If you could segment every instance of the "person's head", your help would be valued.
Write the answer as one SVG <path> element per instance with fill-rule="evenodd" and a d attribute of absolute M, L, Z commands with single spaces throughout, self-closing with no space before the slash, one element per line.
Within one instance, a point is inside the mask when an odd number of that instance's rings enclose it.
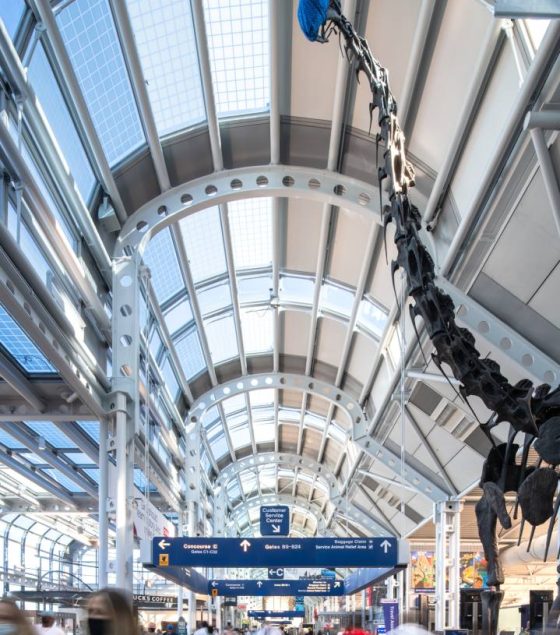
<path fill-rule="evenodd" d="M 103 589 L 91 595 L 87 603 L 88 623 L 89 635 L 136 635 L 137 629 L 132 610 L 131 601 L 128 595 L 120 590 L 112 589 Z"/>
<path fill-rule="evenodd" d="M 206 621 L 202 621 L 201 624 L 201 628 L 205 628 L 208 629 L 208 622 Z"/>
<path fill-rule="evenodd" d="M 33 635 L 33 629 L 30 623 L 25 617 L 14 601 L 8 598 L 2 598 L 0 601 L 0 635 Z"/>
<path fill-rule="evenodd" d="M 54 625 L 55 621 L 54 615 L 50 613 L 43 613 L 41 616 L 41 625 L 46 628 L 50 628 Z"/>
<path fill-rule="evenodd" d="M 150 622 L 147 627 L 147 631 L 150 633 L 155 633 L 156 631 L 156 624 L 152 622 Z"/>

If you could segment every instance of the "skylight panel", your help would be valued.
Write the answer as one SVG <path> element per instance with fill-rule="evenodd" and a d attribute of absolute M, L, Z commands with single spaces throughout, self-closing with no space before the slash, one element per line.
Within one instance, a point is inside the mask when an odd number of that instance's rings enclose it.
<path fill-rule="evenodd" d="M 319 305 L 321 310 L 329 312 L 349 318 L 354 300 L 355 292 L 330 283 L 326 283 L 322 286 Z"/>
<path fill-rule="evenodd" d="M 270 198 L 252 198 L 228 203 L 228 216 L 231 232 L 235 269 L 266 267 L 271 266 L 272 260 L 272 206 Z"/>
<path fill-rule="evenodd" d="M 260 422 L 254 426 L 254 431 L 255 439 L 256 443 L 268 443 L 274 441 L 275 428 L 274 423 L 268 423 Z"/>
<path fill-rule="evenodd" d="M 163 315 L 170 334 L 173 334 L 188 324 L 193 318 L 192 310 L 190 304 L 189 298 L 185 298 Z"/>
<path fill-rule="evenodd" d="M 365 299 L 361 301 L 358 313 L 357 320 L 358 325 L 370 332 L 378 338 L 381 337 L 387 321 L 387 314 L 377 306 L 370 300 Z"/>
<path fill-rule="evenodd" d="M 4 0 L 4 2 L 0 3 L 0 17 L 4 23 L 9 35 L 13 39 L 16 33 L 20 21 L 26 6 L 24 0 Z"/>
<path fill-rule="evenodd" d="M 201 289 L 197 291 L 197 296 L 201 313 L 205 316 L 228 307 L 232 305 L 229 281 L 228 279 L 217 284 Z"/>
<path fill-rule="evenodd" d="M 78 426 L 93 440 L 96 442 L 99 442 L 99 431 L 100 429 L 99 422 L 95 421 L 81 421 L 77 422 Z"/>
<path fill-rule="evenodd" d="M 8 313 L 0 305 L 0 344 L 18 363 L 27 373 L 45 373 L 52 374 L 57 373 L 55 369 Z"/>
<path fill-rule="evenodd" d="M 196 283 L 206 279 L 224 274 L 227 269 L 219 207 L 212 207 L 188 216 L 180 221 L 181 231 L 194 282 Z"/>
<path fill-rule="evenodd" d="M 271 274 L 257 276 L 248 276 L 244 275 L 238 277 L 238 296 L 240 304 L 255 303 L 262 303 L 270 301 L 271 290 L 273 286 Z"/>
<path fill-rule="evenodd" d="M 236 449 L 244 447 L 251 444 L 251 439 L 250 432 L 248 426 L 239 427 L 230 431 L 230 437 L 232 442 L 232 446 Z"/>
<path fill-rule="evenodd" d="M 264 309 L 241 309 L 241 319 L 244 348 L 246 354 L 269 352 L 273 349 L 272 314 L 272 310 L 263 308 Z"/>
<path fill-rule="evenodd" d="M 272 404 L 274 400 L 274 389 L 268 389 L 252 390 L 249 394 L 251 408 L 256 408 Z"/>
<path fill-rule="evenodd" d="M 158 301 L 162 303 L 169 299 L 185 287 L 179 265 L 178 258 L 169 228 L 165 228 L 154 236 L 149 242 L 144 253 L 144 263 L 150 268 L 151 276 L 151 283 L 154 289 Z"/>
<path fill-rule="evenodd" d="M 193 330 L 183 337 L 174 344 L 185 375 L 188 380 L 200 373 L 206 366 L 197 330 Z"/>
<path fill-rule="evenodd" d="M 177 398 L 179 390 L 179 384 L 174 371 L 173 371 L 169 357 L 168 355 L 165 361 L 161 367 L 162 375 L 165 381 L 165 386 L 173 400 Z"/>
<path fill-rule="evenodd" d="M 3 430 L 0 430 L 0 444 L 12 449 L 21 448 L 22 444 L 18 441 L 14 439 L 11 435 Z"/>
<path fill-rule="evenodd" d="M 279 298 L 282 304 L 293 304 L 311 306 L 313 301 L 314 283 L 314 279 L 298 276 L 282 275 L 280 279 L 279 292 Z"/>
<path fill-rule="evenodd" d="M 50 444 L 56 448 L 71 448 L 75 445 L 54 423 L 47 421 L 30 421 L 25 424 L 38 435 L 46 440 Z"/>
<path fill-rule="evenodd" d="M 245 409 L 246 405 L 245 395 L 242 393 L 240 393 L 222 401 L 224 411 L 226 414 L 230 414 L 236 412 L 240 410 Z"/>
<path fill-rule="evenodd" d="M 42 470 L 49 476 L 58 483 L 66 490 L 72 493 L 77 493 L 84 492 L 84 488 L 79 486 L 57 469 L 51 468 Z"/>
<path fill-rule="evenodd" d="M 113 166 L 145 142 L 145 138 L 110 9 L 107 0 L 75 0 L 56 15 L 60 31 L 97 132 L 110 165 Z"/>
<path fill-rule="evenodd" d="M 224 435 L 222 435 L 210 441 L 209 440 L 209 444 L 213 455 L 217 462 L 225 455 L 230 453 L 229 451 L 226 439 Z"/>
<path fill-rule="evenodd" d="M 266 110 L 269 105 L 270 78 L 269 55 L 268 0 L 204 0 L 205 17 L 216 106 L 219 116 L 239 114 Z"/>
<path fill-rule="evenodd" d="M 57 144 L 59 145 L 83 200 L 87 202 L 92 192 L 96 179 L 73 121 L 41 42 L 39 42 L 34 51 L 28 70 L 29 78 L 50 126 L 55 134 Z"/>
<path fill-rule="evenodd" d="M 159 135 L 165 135 L 195 124 L 205 119 L 205 113 L 199 64 L 190 4 L 187 0 L 161 0 L 157 2 L 142 0 L 127 0 L 127 4 L 146 85 Z"/>
<path fill-rule="evenodd" d="M 217 319 L 209 320 L 204 322 L 204 327 L 213 363 L 215 365 L 238 356 L 239 352 L 237 344 L 235 324 L 232 316 L 228 315 Z"/>

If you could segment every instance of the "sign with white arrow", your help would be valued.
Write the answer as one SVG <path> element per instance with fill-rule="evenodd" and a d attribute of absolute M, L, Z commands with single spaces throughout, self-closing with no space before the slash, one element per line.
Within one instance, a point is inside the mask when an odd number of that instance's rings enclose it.
<path fill-rule="evenodd" d="M 276 505 L 274 506 L 261 506 L 260 511 L 260 532 L 262 536 L 287 536 L 289 533 L 289 507 L 282 505 Z"/>
<path fill-rule="evenodd" d="M 278 568 L 268 568 L 268 578 L 271 579 L 283 579 L 284 577 L 284 569 L 280 567 L 276 567 Z"/>
<path fill-rule="evenodd" d="M 159 566 L 159 555 L 165 555 L 166 567 L 230 567 L 310 568 L 337 567 L 391 567 L 396 565 L 398 560 L 397 539 L 380 537 L 354 538 L 254 538 L 248 539 L 213 537 L 204 538 L 192 537 L 170 538 L 155 537 L 152 542 L 152 561 L 155 566 Z"/>
<path fill-rule="evenodd" d="M 209 584 L 209 592 L 222 596 L 340 596 L 344 595 L 344 583 L 340 580 L 333 581 L 319 580 L 284 580 L 280 581 L 266 580 L 212 580 Z"/>

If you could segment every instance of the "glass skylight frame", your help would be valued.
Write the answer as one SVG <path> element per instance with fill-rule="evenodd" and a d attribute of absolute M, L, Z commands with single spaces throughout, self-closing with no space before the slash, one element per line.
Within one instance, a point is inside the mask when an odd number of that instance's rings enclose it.
<path fill-rule="evenodd" d="M 129 15 L 157 130 L 160 137 L 175 133 L 206 121 L 206 115 L 198 55 L 190 2 L 186 0 L 166 0 L 165 2 L 151 3 L 144 0 L 126 0 Z"/>
<path fill-rule="evenodd" d="M 228 202 L 228 217 L 232 246 L 234 266 L 237 272 L 248 269 L 259 269 L 271 267 L 273 255 L 273 228 L 272 199 L 268 197 L 258 197 Z"/>
<path fill-rule="evenodd" d="M 110 167 L 114 167 L 141 147 L 146 144 L 146 140 L 118 36 L 108 0 L 75 0 L 57 13 L 56 18 L 65 46 L 71 61 L 103 149 L 107 157 Z"/>
<path fill-rule="evenodd" d="M 204 10 L 210 62 L 217 113 L 219 117 L 230 117 L 268 111 L 270 106 L 270 81 L 268 0 L 204 0 Z"/>

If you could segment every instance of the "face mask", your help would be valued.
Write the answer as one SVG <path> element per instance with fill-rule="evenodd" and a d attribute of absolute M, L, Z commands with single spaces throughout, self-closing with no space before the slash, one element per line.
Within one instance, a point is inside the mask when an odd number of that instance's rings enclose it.
<path fill-rule="evenodd" d="M 0 623 L 0 635 L 17 635 L 18 629 L 18 628 L 15 624 L 11 623 L 3 622 L 5 623 Z"/>
<path fill-rule="evenodd" d="M 88 618 L 88 625 L 89 635 L 112 635 L 112 625 L 110 620 L 104 619 L 92 618 Z"/>

